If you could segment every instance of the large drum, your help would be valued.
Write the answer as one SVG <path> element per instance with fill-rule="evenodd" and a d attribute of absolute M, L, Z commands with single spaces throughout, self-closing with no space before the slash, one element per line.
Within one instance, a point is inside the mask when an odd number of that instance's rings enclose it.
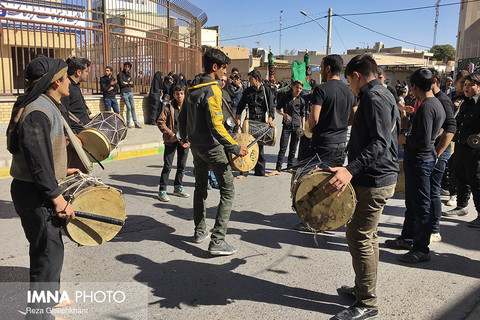
<path fill-rule="evenodd" d="M 293 173 L 291 187 L 292 206 L 302 221 L 313 231 L 335 230 L 346 224 L 351 217 L 354 211 L 356 203 L 355 191 L 350 183 L 339 197 L 337 192 L 329 195 L 324 191 L 323 186 L 335 175 L 323 167 L 319 158 L 315 157 L 304 162 L 304 165 L 297 168 Z"/>
<path fill-rule="evenodd" d="M 106 185 L 94 178 L 84 174 L 79 173 L 69 176 L 60 181 L 59 185 L 65 198 L 73 205 L 75 212 L 81 212 L 97 216 L 106 217 L 107 219 L 125 221 L 126 215 L 126 209 L 124 200 L 119 190 Z M 64 229 L 69 238 L 80 245 L 89 246 L 95 246 L 111 240 L 123 227 L 120 225 L 80 217 L 78 216 L 72 220 L 65 220 Z"/>
<path fill-rule="evenodd" d="M 268 129 L 268 133 L 259 140 L 258 143 L 263 145 L 270 146 L 274 146 L 276 142 L 276 138 L 277 132 L 276 126 L 271 127 L 266 123 L 250 120 L 245 120 L 242 125 L 242 132 L 247 133 L 251 135 L 255 138 L 257 138 L 263 134 Z"/>
<path fill-rule="evenodd" d="M 246 172 L 252 170 L 258 162 L 259 152 L 259 148 L 257 143 L 256 143 L 248 149 L 248 153 L 246 156 L 242 157 L 237 156 L 231 153 L 228 154 L 228 157 L 233 170 L 237 171 Z M 238 133 L 233 139 L 241 146 L 247 146 L 255 140 L 255 138 L 249 134 L 245 133 Z"/>
<path fill-rule="evenodd" d="M 105 160 L 121 141 L 126 137 L 127 127 L 123 118 L 114 112 L 105 111 L 98 114 L 84 127 L 87 128 L 76 135 L 82 142 L 83 147 L 88 151 L 90 159 L 93 162 L 97 160 L 100 161 Z M 90 156 L 91 153 L 96 159 Z"/>

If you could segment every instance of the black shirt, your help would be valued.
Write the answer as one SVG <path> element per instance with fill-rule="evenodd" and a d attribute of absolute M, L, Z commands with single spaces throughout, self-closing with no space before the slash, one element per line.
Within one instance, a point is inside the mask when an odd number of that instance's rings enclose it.
<path fill-rule="evenodd" d="M 89 113 L 90 113 L 80 88 L 79 83 L 76 83 L 73 79 L 69 77 L 70 81 L 69 90 L 69 96 L 61 98 L 62 103 L 68 111 L 81 121 L 80 122 L 70 119 L 70 124 L 72 129 L 74 133 L 77 133 L 84 129 L 84 126 L 90 122 Z"/>
<path fill-rule="evenodd" d="M 112 86 L 111 81 L 115 80 L 112 76 L 108 77 L 106 75 L 100 78 L 100 85 L 104 98 L 115 98 L 115 95 L 118 90 L 118 82 L 113 85 Z M 113 87 L 113 90 L 109 90 L 109 89 Z"/>
<path fill-rule="evenodd" d="M 265 122 L 265 113 L 269 112 L 268 113 L 268 117 L 274 119 L 275 115 L 275 107 L 274 96 L 271 90 L 262 84 L 257 91 L 254 86 L 247 87 L 244 92 L 238 104 L 237 111 L 236 110 L 237 115 L 241 115 L 247 104 L 248 106 L 248 119 L 257 121 L 261 122 Z"/>
<path fill-rule="evenodd" d="M 434 146 L 435 139 L 436 139 L 445 120 L 445 111 L 440 101 L 434 97 L 424 99 L 418 108 L 412 123 L 412 129 L 406 140 L 406 144 L 405 151 L 411 158 L 424 159 L 436 158 L 436 152 Z"/>
<path fill-rule="evenodd" d="M 357 186 L 374 187 L 381 187 L 391 185 L 397 182 L 398 172 L 398 151 L 399 115 L 394 98 L 382 84 L 380 80 L 376 79 L 366 84 L 360 89 L 359 96 L 359 105 L 354 117 L 348 151 L 348 164 L 346 168 L 353 175 L 352 184 Z"/>
<path fill-rule="evenodd" d="M 121 93 L 123 93 L 132 92 L 131 87 L 134 87 L 134 84 L 129 84 L 130 80 L 131 82 L 132 80 L 130 73 L 123 70 L 117 75 L 118 86 L 119 85 Z"/>
<path fill-rule="evenodd" d="M 386 89 L 387 88 L 392 94 L 394 98 L 396 103 L 398 103 L 400 100 L 396 91 L 392 86 L 388 85 L 387 85 Z"/>
<path fill-rule="evenodd" d="M 461 104 L 461 108 L 459 113 L 456 118 L 457 122 L 457 131 L 454 137 L 454 141 L 460 144 L 466 144 L 468 137 L 473 134 L 480 134 L 480 98 L 476 103 L 474 98 L 469 99 L 465 97 L 465 101 Z"/>
<path fill-rule="evenodd" d="M 312 146 L 319 146 L 329 144 L 345 143 L 347 139 L 348 120 L 350 116 L 352 109 L 356 104 L 355 97 L 347 85 L 340 80 L 331 80 L 315 87 L 312 97 L 311 104 L 321 106 L 321 110 L 319 120 L 313 129 L 312 142 Z"/>
<path fill-rule="evenodd" d="M 455 134 L 456 130 L 456 121 L 454 117 L 454 107 L 453 103 L 449 97 L 443 92 L 439 91 L 435 96 L 441 103 L 444 108 L 446 116 L 445 120 L 442 126 L 443 130 L 447 132 Z"/>
<path fill-rule="evenodd" d="M 305 106 L 306 104 L 304 99 L 299 95 L 294 100 L 292 92 L 289 92 L 281 98 L 277 107 L 277 110 L 283 110 L 283 112 L 287 114 L 291 117 L 291 121 L 288 123 L 285 122 L 285 119 L 282 120 L 283 125 L 295 127 L 301 127 L 301 118 L 305 116 Z"/>

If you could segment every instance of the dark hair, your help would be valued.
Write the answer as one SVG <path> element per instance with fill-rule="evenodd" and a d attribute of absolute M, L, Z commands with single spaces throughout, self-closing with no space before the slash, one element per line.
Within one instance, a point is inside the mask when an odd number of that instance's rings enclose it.
<path fill-rule="evenodd" d="M 433 75 L 433 79 L 437 79 L 437 81 L 440 81 L 440 75 L 439 71 L 434 68 L 428 68 L 432 74 Z"/>
<path fill-rule="evenodd" d="M 232 67 L 231 73 L 235 72 L 235 71 L 239 72 L 239 69 L 235 67 L 233 69 Z"/>
<path fill-rule="evenodd" d="M 465 77 L 465 80 L 468 80 L 475 83 L 475 84 L 480 85 L 480 72 L 475 72 L 470 74 Z"/>
<path fill-rule="evenodd" d="M 90 67 L 91 63 L 88 59 L 84 58 L 71 57 L 66 60 L 67 65 L 68 63 L 68 68 L 67 72 L 68 76 L 72 76 L 78 70 L 82 71 L 86 69 L 88 67 Z"/>
<path fill-rule="evenodd" d="M 386 75 L 384 69 L 382 67 L 378 67 L 376 71 L 377 71 L 377 77 L 381 76 L 382 75 Z"/>
<path fill-rule="evenodd" d="M 132 63 L 128 61 L 124 62 L 123 66 L 126 67 L 124 66 L 129 66 L 127 67 L 132 68 Z"/>
<path fill-rule="evenodd" d="M 295 85 L 300 84 L 303 88 L 303 82 L 300 80 L 295 80 L 292 85 L 293 86 L 297 86 Z"/>
<path fill-rule="evenodd" d="M 458 81 L 463 79 L 464 80 L 469 74 L 470 73 L 466 70 L 462 70 L 458 72 L 457 72 L 455 76 L 455 81 Z"/>
<path fill-rule="evenodd" d="M 172 71 L 171 71 L 168 73 L 168 77 L 169 75 L 170 77 L 174 75 L 175 73 Z"/>
<path fill-rule="evenodd" d="M 237 74 L 232 78 L 237 79 L 241 79 L 241 74 L 239 73 Z"/>
<path fill-rule="evenodd" d="M 175 86 L 173 90 L 173 92 L 181 91 L 185 91 L 185 86 L 180 84 L 179 84 Z"/>
<path fill-rule="evenodd" d="M 426 92 L 432 89 L 433 82 L 434 76 L 432 72 L 429 69 L 425 68 L 420 68 L 415 71 L 410 78 L 410 81 L 413 87 L 414 84 L 419 90 Z"/>
<path fill-rule="evenodd" d="M 400 87 L 397 91 L 397 95 L 400 96 L 406 93 L 407 93 L 407 89 L 404 87 Z"/>
<path fill-rule="evenodd" d="M 348 76 L 353 77 L 353 72 L 357 72 L 363 76 L 367 77 L 371 75 L 375 76 L 377 72 L 377 64 L 372 56 L 367 54 L 358 55 L 351 59 L 347 65 L 344 74 L 346 78 Z"/>
<path fill-rule="evenodd" d="M 249 71 L 248 76 L 251 76 L 259 81 L 261 81 L 261 75 L 259 71 L 258 70 L 254 70 L 250 72 Z"/>
<path fill-rule="evenodd" d="M 343 68 L 343 60 L 341 56 L 336 54 L 332 54 L 325 57 L 324 57 L 322 62 L 325 67 L 330 66 L 331 73 L 334 75 L 340 75 L 341 72 Z"/>
<path fill-rule="evenodd" d="M 110 66 L 106 66 L 105 69 L 109 69 L 112 73 L 113 72 L 113 68 Z"/>
<path fill-rule="evenodd" d="M 216 64 L 219 68 L 223 65 L 228 65 L 231 61 L 231 60 L 225 53 L 220 50 L 215 48 L 212 48 L 207 50 L 203 56 L 203 66 L 206 73 L 211 73 L 213 70 L 213 65 Z"/>

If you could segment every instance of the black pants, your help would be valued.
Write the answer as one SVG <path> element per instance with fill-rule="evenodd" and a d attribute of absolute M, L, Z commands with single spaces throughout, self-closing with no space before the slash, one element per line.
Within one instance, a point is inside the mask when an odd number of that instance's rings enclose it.
<path fill-rule="evenodd" d="M 460 207 L 467 207 L 470 196 L 470 191 L 473 195 L 473 198 L 476 210 L 480 213 L 480 149 L 473 149 L 466 145 L 457 144 L 455 147 L 456 160 L 454 161 L 456 178 L 457 178 L 457 205 Z"/>
<path fill-rule="evenodd" d="M 29 249 L 30 263 L 30 285 L 32 291 L 44 290 L 54 292 L 60 290 L 60 276 L 62 268 L 64 256 L 64 248 L 60 230 L 61 220 L 57 217 L 51 217 L 49 210 L 53 208 L 50 200 L 44 198 L 34 183 L 25 182 L 14 179 L 11 185 L 11 194 L 15 209 L 20 218 L 25 235 L 30 245 Z M 33 309 L 42 309 L 47 310 L 56 303 L 52 302 L 50 303 L 40 303 L 38 302 L 27 305 Z M 55 318 L 45 311 L 45 315 L 35 315 L 27 313 L 26 319 L 51 319 Z"/>
<path fill-rule="evenodd" d="M 290 139 L 289 153 L 288 156 L 287 167 L 292 167 L 296 152 L 299 140 L 299 136 L 297 135 L 296 131 L 299 127 L 293 127 L 290 125 L 283 125 L 281 136 L 280 145 L 280 149 L 278 155 L 276 166 L 276 171 L 281 171 L 282 166 L 289 140 Z"/>
<path fill-rule="evenodd" d="M 314 149 L 311 145 L 311 139 L 307 138 L 304 134 L 300 139 L 299 146 L 298 157 L 298 161 L 301 162 L 301 161 L 312 157 L 316 154 Z"/>
<path fill-rule="evenodd" d="M 189 151 L 189 148 L 183 148 L 178 141 L 171 145 L 165 145 L 164 156 L 164 166 L 160 177 L 159 188 L 162 191 L 166 191 L 167 183 L 169 175 L 171 170 L 174 157 L 176 150 L 177 154 L 177 169 L 174 183 L 174 187 L 178 187 L 182 186 L 183 178 L 187 159 Z"/>
<path fill-rule="evenodd" d="M 318 155 L 322 161 L 325 165 L 338 167 L 343 166 L 346 156 L 346 143 L 341 143 L 337 144 L 327 144 L 320 146 L 315 146 L 315 150 Z"/>

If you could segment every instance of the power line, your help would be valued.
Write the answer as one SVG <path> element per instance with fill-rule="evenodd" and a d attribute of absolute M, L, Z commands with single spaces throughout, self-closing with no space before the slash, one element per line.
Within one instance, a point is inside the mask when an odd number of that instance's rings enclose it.
<path fill-rule="evenodd" d="M 348 50 L 345 45 L 339 33 L 336 28 L 335 24 L 334 24 L 332 20 L 332 24 L 335 31 L 343 46 L 345 50 L 346 53 Z"/>
<path fill-rule="evenodd" d="M 418 44 L 404 40 L 379 32 L 370 28 L 364 26 L 360 24 L 350 20 L 346 18 L 341 15 L 336 14 L 335 16 L 337 16 L 347 21 L 360 27 L 370 31 L 381 35 L 388 38 L 399 41 L 405 43 L 411 44 L 415 46 L 427 48 L 429 49 L 431 47 Z"/>

